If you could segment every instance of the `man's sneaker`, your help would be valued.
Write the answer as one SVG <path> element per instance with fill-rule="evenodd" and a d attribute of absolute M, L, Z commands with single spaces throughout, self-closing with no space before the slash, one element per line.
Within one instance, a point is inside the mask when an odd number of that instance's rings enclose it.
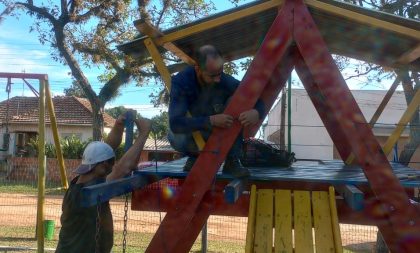
<path fill-rule="evenodd" d="M 192 168 L 197 158 L 198 157 L 188 157 L 188 158 L 183 168 L 184 173 L 185 172 L 189 172 Z"/>
<path fill-rule="evenodd" d="M 234 177 L 239 178 L 251 176 L 247 168 L 243 167 L 239 159 L 237 158 L 227 158 L 225 161 L 223 168 L 223 173 L 232 175 Z"/>

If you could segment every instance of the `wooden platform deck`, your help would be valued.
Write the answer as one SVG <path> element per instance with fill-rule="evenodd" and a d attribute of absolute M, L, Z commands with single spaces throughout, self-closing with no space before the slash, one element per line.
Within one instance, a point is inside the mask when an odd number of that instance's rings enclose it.
<path fill-rule="evenodd" d="M 348 166 L 339 160 L 332 160 L 328 161 L 317 160 L 313 161 L 297 161 L 292 166 L 287 168 L 277 167 L 248 167 L 251 175 L 249 181 L 292 181 L 336 184 L 365 185 L 369 184 L 362 170 L 359 166 Z M 185 178 L 188 174 L 181 169 L 185 165 L 186 158 L 177 160 L 155 166 L 146 167 L 139 171 L 135 172 L 135 174 L 154 176 L 161 178 L 169 177 L 172 178 Z M 403 186 L 409 188 L 416 187 L 420 187 L 420 170 L 416 170 L 402 165 L 398 163 L 391 163 L 394 173 L 400 181 Z M 232 179 L 231 175 L 222 174 L 221 168 L 217 174 L 216 179 Z"/>

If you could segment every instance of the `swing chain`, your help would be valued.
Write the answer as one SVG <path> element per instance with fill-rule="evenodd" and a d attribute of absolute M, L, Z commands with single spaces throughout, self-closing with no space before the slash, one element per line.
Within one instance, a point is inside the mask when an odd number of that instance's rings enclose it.
<path fill-rule="evenodd" d="M 100 253 L 100 247 L 99 243 L 100 239 L 100 233 L 101 213 L 101 206 L 100 197 L 98 196 L 97 210 L 96 225 L 95 242 L 95 253 Z"/>
<path fill-rule="evenodd" d="M 128 195 L 130 194 L 126 194 L 125 197 L 124 214 L 124 221 L 123 238 L 123 246 L 122 244 L 123 249 L 123 253 L 127 252 L 126 251 L 126 247 L 127 241 L 126 243 L 127 231 L 128 211 Z"/>

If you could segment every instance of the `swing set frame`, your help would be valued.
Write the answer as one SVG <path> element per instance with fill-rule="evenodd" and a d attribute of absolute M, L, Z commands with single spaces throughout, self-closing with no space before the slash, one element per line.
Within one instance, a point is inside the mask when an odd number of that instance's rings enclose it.
<path fill-rule="evenodd" d="M 37 212 L 36 235 L 38 252 L 43 252 L 44 246 L 44 226 L 43 226 L 45 218 L 44 216 L 45 196 L 46 168 L 45 143 L 46 105 L 48 110 L 51 127 L 53 134 L 54 142 L 56 149 L 58 162 L 60 170 L 61 181 L 63 189 L 68 189 L 68 184 L 62 151 L 60 145 L 56 119 L 55 114 L 54 107 L 49 86 L 48 75 L 46 74 L 22 73 L 10 73 L 0 72 L 0 78 L 6 78 L 10 84 L 12 79 L 23 79 L 25 83 L 29 86 L 36 96 L 37 95 L 36 90 L 25 80 L 28 79 L 39 80 L 39 91 L 38 95 L 39 99 L 39 115 L 38 132 L 39 136 L 38 149 L 38 183 Z"/>

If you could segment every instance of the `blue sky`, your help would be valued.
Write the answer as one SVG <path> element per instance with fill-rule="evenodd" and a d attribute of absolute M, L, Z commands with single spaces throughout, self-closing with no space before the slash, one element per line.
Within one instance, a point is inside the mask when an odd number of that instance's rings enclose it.
<path fill-rule="evenodd" d="M 12 18 L 7 18 L 0 26 L 1 31 L 0 36 L 0 72 L 16 72 L 37 73 L 48 74 L 53 95 L 62 95 L 64 88 L 70 87 L 72 79 L 69 74 L 69 68 L 51 59 L 49 53 L 49 47 L 41 45 L 38 40 L 35 32 L 29 33 L 29 28 L 32 21 L 29 17 L 22 15 L 19 20 Z M 150 117 L 159 113 L 163 108 L 154 108 L 150 103 L 149 95 L 156 87 L 151 86 L 137 87 L 133 84 L 129 84 L 120 91 L 122 95 L 115 100 L 108 103 L 106 107 L 111 107 L 123 105 L 129 108 L 137 109 L 143 116 Z M 11 97 L 16 96 L 32 96 L 31 92 L 24 84 L 22 80 L 14 79 L 12 89 Z M 100 73 L 99 69 L 92 69 L 85 72 L 86 76 L 90 80 L 94 90 L 98 91 L 102 85 L 97 81 L 97 77 Z M 216 2 L 217 11 L 221 11 L 234 6 L 227 1 L 213 1 Z M 6 83 L 6 79 L 0 79 L 0 101 L 6 100 L 7 96 L 5 91 Z M 388 81 L 380 84 L 373 83 L 364 89 L 379 89 L 387 88 L 392 81 Z M 360 88 L 360 83 L 364 81 L 363 79 L 354 79 L 348 83 L 351 89 Z M 37 90 L 39 84 L 33 80 L 28 80 Z M 237 78 L 241 80 L 243 73 L 242 71 Z M 298 77 L 294 74 L 292 78 L 297 81 Z M 245 3 L 251 1 L 242 1 L 241 4 Z M 351 73 L 351 68 L 346 72 Z"/>
<path fill-rule="evenodd" d="M 36 32 L 29 33 L 29 28 L 33 20 L 23 14 L 18 20 L 12 17 L 6 18 L 0 25 L 0 64 L 0 72 L 27 73 L 33 73 L 48 74 L 53 95 L 62 95 L 64 89 L 70 87 L 72 81 L 69 68 L 51 59 L 49 54 L 50 50 L 48 46 L 42 45 L 38 40 Z M 149 95 L 156 87 L 151 86 L 137 87 L 133 84 L 129 84 L 122 88 L 121 95 L 115 100 L 107 104 L 106 107 L 123 106 L 136 109 L 142 113 L 145 117 L 150 117 L 159 113 L 163 108 L 154 108 L 150 103 Z M 16 96 L 32 96 L 31 92 L 21 79 L 13 79 L 11 97 Z M 99 69 L 92 69 L 84 73 L 93 85 L 94 90 L 99 91 L 101 84 L 97 81 L 97 77 L 100 73 Z M 234 6 L 227 1 L 214 1 L 218 12 Z M 0 79 L 0 101 L 7 99 L 7 95 L 5 91 L 7 79 Z M 34 80 L 26 80 L 33 86 L 38 90 L 38 81 Z M 0 4 L 0 11 L 4 8 Z"/>

